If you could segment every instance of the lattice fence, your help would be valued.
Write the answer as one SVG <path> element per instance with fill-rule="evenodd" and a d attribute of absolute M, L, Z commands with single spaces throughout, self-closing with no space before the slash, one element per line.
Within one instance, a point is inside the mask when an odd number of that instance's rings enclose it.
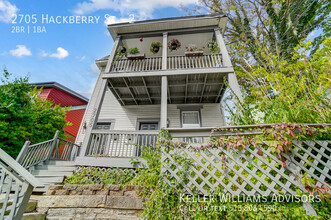
<path fill-rule="evenodd" d="M 175 179 L 180 182 L 186 193 L 190 193 L 195 192 L 201 194 L 207 195 L 214 192 L 217 187 L 221 188 L 224 192 L 233 195 L 261 195 L 268 196 L 281 193 L 293 195 L 296 195 L 296 186 L 304 190 L 303 186 L 300 181 L 300 175 L 306 172 L 308 176 L 317 180 L 317 186 L 327 185 L 331 186 L 331 163 L 330 159 L 331 145 L 331 141 L 294 141 L 294 147 L 293 154 L 289 155 L 282 155 L 285 159 L 286 165 L 279 159 L 276 153 L 272 151 L 267 142 L 256 148 L 252 146 L 247 146 L 243 150 L 220 148 L 206 148 L 201 150 L 199 145 L 195 144 L 181 148 L 173 148 L 165 146 L 162 149 L 162 172 L 168 175 L 168 181 Z M 187 157 L 192 162 L 187 173 L 183 174 L 183 165 L 177 162 L 179 156 Z"/>

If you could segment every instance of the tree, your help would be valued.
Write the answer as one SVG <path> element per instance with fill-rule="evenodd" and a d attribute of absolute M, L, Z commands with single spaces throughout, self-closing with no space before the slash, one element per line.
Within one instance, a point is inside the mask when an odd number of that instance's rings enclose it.
<path fill-rule="evenodd" d="M 252 86 L 250 96 L 246 95 L 243 103 L 237 102 L 236 113 L 230 109 L 232 113 L 232 123 L 242 125 L 250 124 L 273 123 L 331 123 L 331 94 L 330 89 L 331 77 L 331 38 L 327 38 L 315 54 L 307 56 L 313 47 L 311 43 L 301 44 L 296 48 L 293 57 L 294 62 L 280 61 L 276 55 L 272 54 L 265 48 L 261 48 L 261 52 L 266 58 L 266 65 L 273 68 L 266 68 L 262 66 L 256 67 L 251 67 L 247 80 Z"/>
<path fill-rule="evenodd" d="M 28 140 L 32 143 L 41 142 L 52 138 L 57 129 L 61 131 L 67 125 L 66 118 L 66 113 L 68 109 L 59 106 L 50 101 L 39 98 L 39 93 L 28 84 L 28 77 L 23 77 L 11 79 L 10 75 L 5 68 L 3 75 L 0 79 L 3 85 L 0 88 L 0 147 L 13 157 L 15 158 L 18 154 L 25 141 Z"/>
<path fill-rule="evenodd" d="M 247 80 L 251 66 L 261 66 L 266 69 L 271 68 L 261 48 L 264 48 L 282 60 L 289 62 L 293 62 L 292 55 L 297 45 L 308 37 L 313 32 L 318 30 L 325 31 L 321 35 L 317 36 L 313 42 L 312 52 L 316 51 L 320 44 L 325 38 L 326 34 L 330 34 L 330 22 L 331 2 L 328 0 L 199 0 L 212 12 L 223 13 L 228 16 L 228 21 L 225 36 L 232 62 L 236 71 L 240 70 L 243 74 L 238 74 L 239 82 L 243 89 L 249 94 L 252 85 L 248 84 Z"/>

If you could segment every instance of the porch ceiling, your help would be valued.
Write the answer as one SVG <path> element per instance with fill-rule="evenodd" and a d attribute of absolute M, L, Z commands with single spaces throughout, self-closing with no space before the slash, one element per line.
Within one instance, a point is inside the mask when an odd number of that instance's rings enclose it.
<path fill-rule="evenodd" d="M 224 77 L 224 73 L 211 73 L 207 74 L 194 74 L 172 75 L 168 76 L 168 103 L 171 104 L 200 103 L 218 103 L 223 95 L 225 90 Z M 161 76 L 143 76 L 139 77 L 128 77 L 108 78 L 108 86 L 121 105 L 138 105 L 161 104 Z"/>

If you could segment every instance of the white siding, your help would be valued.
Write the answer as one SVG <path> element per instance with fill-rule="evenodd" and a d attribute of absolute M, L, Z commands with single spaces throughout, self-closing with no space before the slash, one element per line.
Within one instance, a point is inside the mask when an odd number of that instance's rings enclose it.
<path fill-rule="evenodd" d="M 104 99 L 99 117 L 99 119 L 103 120 L 108 119 L 115 119 L 115 123 L 114 130 L 136 130 L 137 126 L 137 119 L 144 118 L 160 119 L 160 105 L 141 105 L 137 106 L 133 105 L 129 106 L 121 106 L 114 96 L 111 91 L 107 90 Z M 220 104 L 196 104 L 204 107 L 200 109 L 201 115 L 202 127 L 216 127 L 224 125 L 224 119 L 221 108 Z M 174 128 L 181 128 L 180 115 L 180 110 L 177 104 L 168 104 L 168 115 L 169 127 Z M 87 125 L 89 122 L 89 117 L 91 117 L 91 112 L 87 112 L 90 113 L 86 115 Z M 84 133 L 77 138 L 77 142 L 82 141 Z M 182 103 L 180 106 L 184 106 Z"/>

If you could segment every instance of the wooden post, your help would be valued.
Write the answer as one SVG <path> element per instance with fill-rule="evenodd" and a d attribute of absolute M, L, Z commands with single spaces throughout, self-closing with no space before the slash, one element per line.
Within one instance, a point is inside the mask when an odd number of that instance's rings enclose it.
<path fill-rule="evenodd" d="M 167 32 L 164 32 L 163 35 L 163 40 L 162 55 L 162 70 L 166 70 L 167 68 L 167 53 L 168 49 L 167 44 L 168 39 L 167 35 L 168 36 Z"/>
<path fill-rule="evenodd" d="M 22 161 L 24 158 L 28 150 L 29 144 L 30 146 L 30 141 L 26 141 L 23 146 L 19 154 L 16 159 L 16 160 L 20 165 L 22 162 Z"/>
<path fill-rule="evenodd" d="M 118 35 L 114 43 L 112 50 L 108 59 L 107 65 L 103 72 L 101 71 L 94 90 L 88 105 L 86 112 L 91 112 L 91 117 L 86 129 L 83 143 L 80 150 L 79 155 L 81 158 L 85 155 L 88 145 L 91 133 L 97 122 L 100 112 L 103 101 L 107 86 L 107 79 L 103 79 L 104 74 L 109 74 L 110 68 L 111 68 L 111 64 L 115 58 L 117 49 L 118 49 L 121 37 L 119 36 Z"/>
<path fill-rule="evenodd" d="M 232 65 L 230 57 L 226 48 L 226 46 L 225 44 L 219 28 L 214 28 L 217 43 L 219 47 L 220 51 L 222 55 L 223 65 L 223 67 L 232 67 Z M 240 89 L 237 78 L 235 73 L 234 72 L 232 73 L 228 73 L 228 83 L 230 88 L 234 94 L 238 98 L 240 102 L 243 102 L 243 98 Z"/>
<path fill-rule="evenodd" d="M 167 97 L 168 85 L 167 76 L 162 76 L 161 81 L 161 101 L 160 120 L 160 128 L 166 128 L 167 126 Z M 162 70 L 166 70 L 167 68 L 167 41 L 168 41 L 167 37 L 168 35 L 166 31 L 164 34 L 163 32 L 163 38 L 162 57 Z"/>
<path fill-rule="evenodd" d="M 59 136 L 60 131 L 58 130 L 57 130 L 54 136 L 50 149 L 49 153 L 46 160 L 49 160 L 50 159 L 52 154 L 58 138 Z"/>
<path fill-rule="evenodd" d="M 161 85 L 161 109 L 160 126 L 162 128 L 166 128 L 167 126 L 167 89 L 168 85 L 167 76 L 162 76 Z"/>

